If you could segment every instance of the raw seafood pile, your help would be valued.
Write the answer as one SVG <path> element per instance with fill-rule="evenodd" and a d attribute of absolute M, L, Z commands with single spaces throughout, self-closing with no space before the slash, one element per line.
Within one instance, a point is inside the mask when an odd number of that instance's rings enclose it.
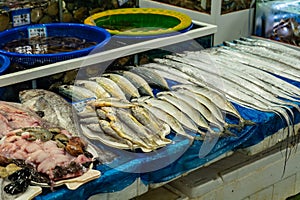
<path fill-rule="evenodd" d="M 0 135 L 0 139 L 10 131 L 21 128 L 25 127 L 46 126 L 48 125 L 35 113 L 27 108 L 25 108 L 22 104 L 9 102 L 0 101 L 0 128 L 1 126 Z"/>
<path fill-rule="evenodd" d="M 86 150 L 88 144 L 78 137 L 74 137 L 67 132 L 67 131 L 56 128 L 52 129 L 46 129 L 38 127 L 34 127 L 32 128 L 24 128 L 15 130 L 8 133 L 6 135 L 1 141 L 0 146 L 0 154 L 1 160 L 0 165 L 6 167 L 10 163 L 14 163 L 23 169 L 21 169 L 16 171 L 16 173 L 24 173 L 20 170 L 26 171 L 28 175 L 24 177 L 24 184 L 22 187 L 28 186 L 31 180 L 40 183 L 40 182 L 52 185 L 56 180 L 67 179 L 79 176 L 86 172 L 93 160 L 93 155 Z M 11 194 L 18 193 L 20 185 L 13 182 L 4 188 L 5 191 Z M 20 175 L 19 179 L 23 179 Z M 25 191 L 24 188 L 21 192 Z"/>

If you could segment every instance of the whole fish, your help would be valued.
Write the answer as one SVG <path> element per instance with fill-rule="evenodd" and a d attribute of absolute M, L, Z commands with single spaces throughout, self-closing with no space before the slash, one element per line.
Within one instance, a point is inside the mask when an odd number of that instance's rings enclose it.
<path fill-rule="evenodd" d="M 162 140 L 170 142 L 170 140 L 165 138 L 165 136 L 169 134 L 171 130 L 168 124 L 162 123 L 147 110 L 141 106 L 131 107 L 132 114 L 138 121 L 150 130 L 155 134 L 158 134 Z"/>
<path fill-rule="evenodd" d="M 176 120 L 173 116 L 162 110 L 153 106 L 149 105 L 145 103 L 140 103 L 140 105 L 144 107 L 148 110 L 156 117 L 163 122 L 168 124 L 176 133 L 186 137 L 192 140 L 194 139 L 191 135 L 187 134 L 183 127 L 182 126 L 177 119 Z"/>
<path fill-rule="evenodd" d="M 95 94 L 96 94 L 97 99 L 98 98 L 107 98 L 112 96 L 107 92 L 106 91 L 104 88 L 94 81 L 86 80 L 76 80 L 74 84 L 77 86 L 83 87 L 91 91 Z"/>
<path fill-rule="evenodd" d="M 195 84 L 205 86 L 206 84 L 205 82 L 200 79 L 196 79 L 181 71 L 175 68 L 171 67 L 170 66 L 158 63 L 147 63 L 149 64 L 142 65 L 142 67 L 146 67 L 151 69 L 155 69 L 160 72 L 162 71 L 166 73 L 166 77 L 163 78 L 167 78 L 167 74 L 171 74 L 175 81 L 178 80 L 177 82 L 184 84 L 184 82 L 191 82 Z"/>
<path fill-rule="evenodd" d="M 152 133 L 151 131 L 147 131 L 147 128 L 144 126 L 134 117 L 128 112 L 124 110 L 120 109 L 116 110 L 116 117 L 125 124 L 131 129 L 135 131 L 138 136 L 150 146 L 155 149 L 158 144 L 157 142 L 159 138 L 158 137 L 156 134 L 157 133 Z"/>
<path fill-rule="evenodd" d="M 126 108 L 130 108 L 136 106 L 134 103 L 130 103 L 129 101 L 123 99 L 111 98 L 107 98 L 105 99 L 96 99 L 98 100 L 88 102 L 88 106 L 89 105 L 96 108 L 99 107 L 109 107 Z"/>
<path fill-rule="evenodd" d="M 48 122 L 53 126 L 57 126 L 65 129 L 71 133 L 77 135 L 78 133 L 77 128 L 74 122 L 73 110 L 71 104 L 66 101 L 65 99 L 53 92 L 41 89 L 32 89 L 30 90 L 24 90 L 19 93 L 19 98 L 22 104 L 23 104 L 42 116 L 42 118 Z"/>
<path fill-rule="evenodd" d="M 129 71 L 136 74 L 140 76 L 151 86 L 156 87 L 163 90 L 169 90 L 169 88 L 168 84 L 164 78 L 160 76 L 161 75 L 157 73 L 150 69 L 148 69 L 144 67 L 134 67 L 129 70 Z"/>
<path fill-rule="evenodd" d="M 229 47 L 218 48 L 219 53 L 221 50 L 221 52 L 235 60 L 242 63 L 264 71 L 268 73 L 270 73 L 293 80 L 300 81 L 300 74 L 299 74 L 297 69 L 289 67 L 289 66 L 279 62 L 261 57 L 257 55 L 254 55 L 250 53 L 244 52 L 238 51 L 240 50 L 233 49 Z"/>
<path fill-rule="evenodd" d="M 124 123 L 119 120 L 115 121 L 111 121 L 110 124 L 113 129 L 122 137 L 129 140 L 130 141 L 134 144 L 139 145 L 142 151 L 147 152 L 149 152 L 153 150 L 153 146 L 151 146 L 137 135 L 136 131 L 130 128 Z"/>
<path fill-rule="evenodd" d="M 116 140 L 116 142 L 127 145 L 130 149 L 134 149 L 134 146 L 131 141 L 130 141 L 126 139 L 125 139 L 119 135 L 117 134 L 119 133 L 115 132 L 116 131 L 111 128 L 113 127 L 111 127 L 109 122 L 105 120 L 99 120 L 99 124 L 101 128 L 106 135 L 108 135 Z"/>
<path fill-rule="evenodd" d="M 206 107 L 213 115 L 217 120 L 223 124 L 225 124 L 225 116 L 223 116 L 223 115 L 220 108 L 208 98 L 207 97 L 197 93 L 195 93 L 192 91 L 187 89 L 181 88 L 175 88 L 175 92 L 173 93 L 177 94 L 178 93 L 180 95 L 188 96 L 195 99 L 196 101 Z"/>
<path fill-rule="evenodd" d="M 173 94 L 176 98 L 180 99 L 191 106 L 192 107 L 199 112 L 199 114 L 203 116 L 208 122 L 214 125 L 220 129 L 220 131 L 224 131 L 224 127 L 228 126 L 226 122 L 224 121 L 221 122 L 217 120 L 217 119 L 210 110 L 206 106 L 202 104 L 194 98 L 193 97 L 183 93 L 179 91 L 174 91 L 176 92 L 172 92 L 172 96 Z"/>
<path fill-rule="evenodd" d="M 74 101 L 78 101 L 86 99 L 95 98 L 95 99 L 97 98 L 96 94 L 89 90 L 83 87 L 81 87 L 73 85 L 62 85 L 58 87 L 59 91 L 59 93 L 65 96 L 71 100 Z"/>
<path fill-rule="evenodd" d="M 124 93 L 119 86 L 115 82 L 108 78 L 102 77 L 93 77 L 89 80 L 95 81 L 99 84 L 113 97 L 121 99 L 126 99 L 126 97 Z"/>
<path fill-rule="evenodd" d="M 131 147 L 127 144 L 126 143 L 122 143 L 122 140 L 119 140 L 112 137 L 107 134 L 100 128 L 98 123 L 96 124 L 81 125 L 81 127 L 83 135 L 91 140 L 99 141 L 108 146 L 121 149 L 131 149 Z M 96 143 L 95 141 L 94 143 Z"/>
<path fill-rule="evenodd" d="M 194 133 L 198 133 L 204 136 L 205 134 L 204 132 L 200 131 L 195 123 L 193 123 L 193 121 L 181 111 L 173 105 L 170 103 L 162 100 L 151 98 L 146 100 L 145 99 L 145 103 L 149 105 L 160 109 L 164 111 L 172 116 L 177 120 L 186 128 L 194 132 Z"/>
<path fill-rule="evenodd" d="M 102 76 L 110 79 L 116 83 L 121 89 L 124 93 L 127 99 L 129 100 L 133 98 L 137 98 L 141 96 L 140 95 L 137 88 L 126 78 L 118 74 L 110 73 L 106 73 L 102 75 Z"/>
<path fill-rule="evenodd" d="M 286 95 L 297 98 L 300 98 L 300 89 L 294 85 L 287 82 L 265 71 L 258 68 L 253 67 L 253 66 L 242 63 L 237 59 L 233 59 L 230 57 L 226 56 L 226 54 L 220 53 L 222 54 L 218 54 L 218 55 L 224 64 L 229 64 L 225 66 L 232 68 L 233 70 L 237 70 L 241 72 L 252 76 L 259 80 L 264 82 L 271 88 L 277 89 L 278 92 L 278 90 Z"/>
<path fill-rule="evenodd" d="M 183 100 L 176 98 L 178 97 L 173 96 L 171 92 L 161 92 L 156 94 L 158 99 L 166 101 L 170 103 L 176 107 L 182 112 L 186 114 L 193 122 L 203 129 L 207 130 L 214 135 L 215 131 L 213 131 L 207 122 L 201 114 L 195 109 Z"/>
<path fill-rule="evenodd" d="M 240 39 L 248 42 L 248 45 L 255 46 L 260 46 L 265 47 L 272 50 L 276 52 L 280 52 L 287 53 L 299 59 L 300 59 L 299 51 L 290 47 L 285 45 L 279 44 L 275 42 L 267 40 L 262 40 L 251 38 L 244 38 L 244 37 Z"/>
<path fill-rule="evenodd" d="M 246 52 L 260 57 L 270 59 L 268 60 L 273 60 L 277 62 L 282 63 L 292 68 L 299 70 L 300 68 L 300 61 L 297 61 L 300 59 L 291 59 L 290 56 L 284 55 L 281 54 L 283 53 L 277 53 L 268 49 L 267 49 L 264 47 L 255 46 L 250 46 L 239 44 L 228 42 L 224 42 L 224 44 L 231 47 L 236 49 L 240 51 Z"/>
<path fill-rule="evenodd" d="M 225 70 L 235 76 L 245 80 L 246 81 L 250 84 L 253 84 L 266 91 L 268 95 L 270 93 L 277 98 L 298 102 L 300 102 L 300 100 L 295 97 L 294 98 L 284 92 L 285 90 L 284 88 L 279 88 L 281 89 L 274 87 L 270 87 L 270 84 L 268 84 L 264 81 L 261 80 L 255 77 L 257 76 L 255 75 L 250 74 L 247 72 L 251 70 L 248 70 L 242 71 L 233 63 L 235 62 L 228 63 L 224 62 L 223 58 L 221 62 L 221 60 L 217 60 L 219 69 Z M 288 89 L 286 89 L 287 93 L 288 93 Z M 283 102 L 282 102 L 283 104 L 285 103 Z"/>
<path fill-rule="evenodd" d="M 117 73 L 120 74 L 129 80 L 138 90 L 141 95 L 150 96 L 154 97 L 152 90 L 152 89 L 146 81 L 140 76 L 136 74 L 129 71 L 113 71 L 113 73 Z"/>

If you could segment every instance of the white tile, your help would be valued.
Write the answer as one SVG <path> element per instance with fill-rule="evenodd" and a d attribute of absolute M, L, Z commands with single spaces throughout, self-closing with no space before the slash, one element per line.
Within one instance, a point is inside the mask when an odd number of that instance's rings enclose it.
<path fill-rule="evenodd" d="M 252 194 L 249 198 L 249 200 L 270 200 L 274 197 L 272 197 L 273 193 L 273 185 L 269 187 L 259 191 L 254 194 Z"/>
<path fill-rule="evenodd" d="M 274 183 L 273 200 L 279 200 L 286 199 L 286 198 L 295 194 L 295 187 L 296 179 L 296 175 L 294 175 L 287 178 L 286 178 L 275 184 Z"/>

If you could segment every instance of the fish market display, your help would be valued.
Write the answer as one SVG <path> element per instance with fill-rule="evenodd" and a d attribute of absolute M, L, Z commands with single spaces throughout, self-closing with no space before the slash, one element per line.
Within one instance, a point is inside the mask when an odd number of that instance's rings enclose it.
<path fill-rule="evenodd" d="M 13 130 L 25 127 L 45 126 L 47 127 L 48 126 L 46 122 L 35 113 L 22 105 L 23 104 L 8 102 L 0 101 L 0 128 L 1 126 L 0 135 L 0 139 L 4 136 L 9 132 Z"/>
<path fill-rule="evenodd" d="M 9 165 L 14 164 L 18 166 L 14 169 L 10 169 L 6 176 L 2 175 L 2 178 L 8 177 L 8 179 L 12 182 L 4 187 L 4 192 L 11 194 L 16 194 L 24 192 L 29 185 L 33 182 L 37 183 L 46 184 L 53 186 L 57 180 L 69 179 L 80 176 L 88 170 L 91 163 L 95 160 L 93 155 L 87 151 L 87 143 L 79 137 L 74 137 L 68 132 L 64 130 L 56 128 L 51 128 L 47 129 L 39 127 L 27 127 L 29 128 L 16 129 L 6 134 L 5 138 L 2 139 L 0 145 L 0 165 L 7 170 Z"/>
<path fill-rule="evenodd" d="M 54 127 L 60 127 L 69 131 L 74 135 L 79 135 L 74 122 L 74 118 L 71 104 L 66 101 L 65 99 L 53 92 L 41 89 L 32 89 L 30 90 L 24 90 L 19 93 L 19 98 L 22 104 L 26 106 L 32 110 L 36 113 L 43 119 L 49 123 Z"/>
<path fill-rule="evenodd" d="M 127 149 L 134 150 L 139 148 L 145 152 L 149 152 L 168 144 L 172 141 L 165 137 L 170 133 L 170 127 L 165 123 L 157 119 L 147 110 L 137 104 L 125 100 L 113 98 L 106 98 L 88 102 L 88 106 L 83 111 L 78 113 L 82 130 L 82 134 L 91 140 L 99 140 L 103 143 L 109 146 L 121 149 Z"/>
<path fill-rule="evenodd" d="M 194 84 L 180 84 L 172 86 L 172 90 L 178 90 L 191 93 L 193 98 L 199 95 L 205 96 L 217 105 L 222 99 L 226 99 L 246 107 L 266 112 L 273 112 L 280 116 L 288 126 L 293 124 L 293 110 L 299 111 L 299 88 L 285 80 L 278 77 L 283 77 L 295 81 L 300 81 L 298 73 L 300 65 L 299 55 L 299 51 L 293 49 L 282 45 L 274 44 L 268 41 L 245 38 L 233 42 L 225 42 L 225 46 L 218 47 L 202 51 L 186 52 L 181 54 L 169 55 L 162 59 L 154 59 L 158 64 L 149 63 L 144 66 L 155 69 L 161 69 L 165 66 L 165 71 L 172 73 L 176 70 L 180 71 L 176 75 Z M 227 114 L 233 115 L 240 119 L 240 123 L 245 123 L 231 104 L 227 109 Z M 223 101 L 222 105 L 217 108 L 224 109 L 228 104 Z M 289 134 L 293 133 L 293 129 L 289 129 Z M 217 114 L 214 114 L 215 117 L 221 117 Z M 170 75 L 169 79 L 173 79 Z"/>
<path fill-rule="evenodd" d="M 74 37 L 67 37 L 56 36 L 52 37 L 33 37 L 28 39 L 26 38 L 21 39 L 12 41 L 7 43 L 0 48 L 8 52 L 13 52 L 27 54 L 51 54 L 63 52 L 68 52 L 81 49 L 90 47 L 91 46 L 96 45 L 96 42 L 92 41 L 87 41 L 84 39 L 82 39 Z"/>
<path fill-rule="evenodd" d="M 233 103 L 249 108 L 265 112 L 272 112 L 278 115 L 288 126 L 293 124 L 294 110 L 300 111 L 299 104 L 300 89 L 277 76 L 299 81 L 300 80 L 296 72 L 300 66 L 299 55 L 297 51 L 280 45 L 260 40 L 243 38 L 232 43 L 226 41 L 225 46 L 199 51 L 189 51 L 154 59 L 155 62 L 134 67 L 129 65 L 123 70 L 111 70 L 98 77 L 92 77 L 87 80 L 79 80 L 75 84 L 79 92 L 69 92 L 70 96 L 80 96 L 76 100 L 91 98 L 84 109 L 77 113 L 82 131 L 82 134 L 94 142 L 100 141 L 104 144 L 115 148 L 133 150 L 140 149 L 145 152 L 149 152 L 167 145 L 172 141 L 167 137 L 172 131 L 192 140 L 198 137 L 202 139 L 207 136 L 212 137 L 237 137 L 239 132 L 246 126 L 255 125 L 255 122 L 245 119 L 238 111 Z M 289 128 L 289 134 L 293 133 L 293 129 Z M 90 93 L 82 92 L 89 89 Z"/>

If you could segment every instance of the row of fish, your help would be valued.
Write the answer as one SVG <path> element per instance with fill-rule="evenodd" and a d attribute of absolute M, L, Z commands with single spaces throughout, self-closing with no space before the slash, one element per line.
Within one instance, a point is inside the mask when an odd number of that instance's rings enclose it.
<path fill-rule="evenodd" d="M 59 92 L 67 97 L 73 101 L 79 101 L 83 99 L 91 98 L 100 99 L 107 98 L 111 97 L 125 100 L 129 100 L 143 96 L 154 96 L 151 86 L 157 88 L 164 90 L 169 90 L 167 82 L 157 73 L 145 68 L 136 68 L 132 67 L 129 71 L 114 71 L 111 73 L 106 73 L 101 76 L 97 77 L 92 77 L 87 80 L 75 80 L 74 85 L 65 85 L 59 86 Z"/>
<path fill-rule="evenodd" d="M 277 114 L 285 121 L 288 126 L 293 124 L 293 109 L 300 111 L 298 103 L 299 99 L 300 89 L 294 85 L 278 77 L 278 76 L 300 82 L 298 71 L 300 67 L 299 52 L 291 48 L 281 45 L 266 41 L 246 38 L 243 38 L 232 43 L 226 41 L 224 46 L 201 51 L 189 52 L 173 55 L 169 55 L 162 59 L 154 59 L 158 63 L 153 67 L 161 71 L 164 67 L 166 72 L 171 73 L 173 77 L 167 75 L 166 78 L 177 80 L 186 84 L 195 84 L 201 87 L 206 87 L 224 94 L 227 99 L 240 105 L 250 108 L 266 112 L 273 112 Z M 148 64 L 150 67 L 154 64 Z"/>
<path fill-rule="evenodd" d="M 101 76 L 97 77 L 92 77 L 87 80 L 76 80 L 74 85 L 63 85 L 59 87 L 59 92 L 75 102 L 75 105 L 85 99 L 91 100 L 93 107 L 89 106 L 79 109 L 79 123 L 82 129 L 82 134 L 94 141 L 97 140 L 107 145 L 122 149 L 133 149 L 141 148 L 143 151 L 148 152 L 170 143 L 170 141 L 163 136 L 168 135 L 171 129 L 178 134 L 182 135 L 192 140 L 199 135 L 202 140 L 205 136 L 236 136 L 230 131 L 234 128 L 239 131 L 246 125 L 252 125 L 253 122 L 243 119 L 239 113 L 231 103 L 219 92 L 206 87 L 201 87 L 197 84 L 190 82 L 191 77 L 187 74 L 182 77 L 177 76 L 179 71 L 166 65 L 152 63 L 137 67 L 126 67 L 128 70 L 117 70 L 106 72 Z M 226 119 L 228 113 L 237 120 L 229 125 Z M 158 134 L 155 142 L 151 141 L 151 134 Z M 165 80 L 172 79 L 177 83 L 173 86 Z M 145 134 L 145 130 L 140 130 L 141 127 L 151 133 L 150 135 Z M 135 140 L 142 137 L 143 143 Z M 155 128 L 160 126 L 162 130 Z"/>

